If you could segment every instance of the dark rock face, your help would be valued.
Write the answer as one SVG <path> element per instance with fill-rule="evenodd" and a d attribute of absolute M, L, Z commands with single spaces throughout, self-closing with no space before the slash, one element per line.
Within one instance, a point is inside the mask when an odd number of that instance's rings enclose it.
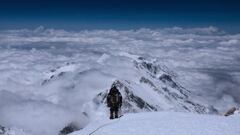
<path fill-rule="evenodd" d="M 149 111 L 157 111 L 157 108 L 156 108 L 145 101 L 141 98 L 135 95 L 134 95 L 133 91 L 132 91 L 129 89 L 127 89 L 129 88 L 124 86 L 120 89 L 124 89 L 125 98 L 123 103 L 126 107 L 127 105 L 130 110 L 131 110 L 131 107 L 134 106 L 130 104 L 136 104 L 134 105 L 141 109 L 143 109 Z M 122 83 L 120 81 L 116 81 L 115 84 L 115 85 L 120 84 Z M 135 110 L 133 110 L 131 111 L 135 112 Z"/>
<path fill-rule="evenodd" d="M 142 64 L 142 67 L 146 69 L 150 72 L 154 74 L 157 74 L 159 71 L 159 69 L 151 63 L 145 62 L 147 61 L 142 61 L 141 66 Z"/>
<path fill-rule="evenodd" d="M 45 85 L 46 84 L 52 80 L 56 78 L 61 77 L 65 75 L 65 72 L 60 72 L 59 74 L 50 76 L 50 78 L 48 79 L 43 80 L 43 83 L 42 81 L 41 85 Z"/>
<path fill-rule="evenodd" d="M 152 88 L 156 88 L 156 87 L 153 82 L 150 82 L 152 81 L 144 77 L 141 77 L 140 82 L 143 83 L 150 85 Z"/>
<path fill-rule="evenodd" d="M 0 125 L 0 135 L 1 135 L 5 134 L 6 130 L 5 127 L 4 127 Z"/>
<path fill-rule="evenodd" d="M 164 74 L 160 76 L 159 79 L 164 83 L 169 83 L 172 88 L 174 88 L 178 87 L 178 86 L 175 81 L 173 81 L 171 76 L 166 74 Z"/>
<path fill-rule="evenodd" d="M 237 108 L 235 107 L 233 107 L 229 109 L 224 115 L 225 116 L 229 116 L 234 114 L 235 112 L 236 110 L 237 112 Z"/>
<path fill-rule="evenodd" d="M 60 131 L 59 135 L 66 135 L 78 130 L 79 130 L 81 129 L 77 127 L 79 126 L 77 126 L 73 123 L 71 123 L 65 127 Z"/>

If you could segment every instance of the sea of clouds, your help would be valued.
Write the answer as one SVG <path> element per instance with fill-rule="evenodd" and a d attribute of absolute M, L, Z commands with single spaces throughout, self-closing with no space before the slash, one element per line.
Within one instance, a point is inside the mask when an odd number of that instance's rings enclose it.
<path fill-rule="evenodd" d="M 213 105 L 222 112 L 233 106 L 239 106 L 240 102 L 240 34 L 231 34 L 217 28 L 211 26 L 206 28 L 182 28 L 178 27 L 157 29 L 119 30 L 93 30 L 71 31 L 51 29 L 47 29 L 40 27 L 34 30 L 25 29 L 17 30 L 8 30 L 0 31 L 0 124 L 10 127 L 16 126 L 36 135 L 44 134 L 54 135 L 66 124 L 77 119 L 84 119 L 84 116 L 79 115 L 79 110 L 73 107 L 84 102 L 86 97 L 92 97 L 87 93 L 81 95 L 76 91 L 55 90 L 60 87 L 70 87 L 67 83 L 63 86 L 68 79 L 52 84 L 47 88 L 42 87 L 41 84 L 48 76 L 49 71 L 70 62 L 78 63 L 78 71 L 82 70 L 90 72 L 87 75 L 80 79 L 83 83 L 77 87 L 89 89 L 107 88 L 110 84 L 105 84 L 103 79 L 95 77 L 95 71 L 100 67 L 105 68 L 101 64 L 104 60 L 110 57 L 118 57 L 125 53 L 148 58 L 155 59 L 161 64 L 166 66 L 177 74 L 177 78 L 183 86 L 192 91 L 198 100 L 206 104 Z M 114 67 L 111 72 L 116 72 L 119 76 L 124 77 L 124 69 L 126 64 L 123 58 L 120 62 L 116 59 L 109 62 L 108 65 L 116 65 L 117 69 L 122 66 L 122 70 L 116 71 Z M 129 75 L 131 75 L 130 70 L 126 68 Z M 94 81 L 95 85 L 88 86 L 88 83 L 93 84 Z M 73 66 L 69 70 L 75 70 Z M 98 75 L 103 76 L 108 73 Z M 49 128 L 53 130 L 43 130 Z"/>

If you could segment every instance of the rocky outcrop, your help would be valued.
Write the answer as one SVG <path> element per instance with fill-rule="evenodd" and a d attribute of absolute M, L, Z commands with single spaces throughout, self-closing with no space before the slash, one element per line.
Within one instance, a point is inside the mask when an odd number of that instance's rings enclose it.
<path fill-rule="evenodd" d="M 65 127 L 59 132 L 59 135 L 66 135 L 78 130 L 80 130 L 80 129 L 76 124 L 72 123 L 69 124 Z"/>
<path fill-rule="evenodd" d="M 42 81 L 41 85 L 45 85 L 46 84 L 52 80 L 54 80 L 54 79 L 62 76 L 66 73 L 65 72 L 61 72 L 59 73 L 55 74 L 57 75 L 52 75 L 47 79 L 43 80 L 43 83 Z"/>
<path fill-rule="evenodd" d="M 236 113 L 239 113 L 239 108 L 233 107 L 229 109 L 224 115 L 224 116 L 228 116 L 233 115 Z"/>
<path fill-rule="evenodd" d="M 24 131 L 24 130 L 16 128 L 7 128 L 0 125 L 0 135 L 30 135 Z"/>
<path fill-rule="evenodd" d="M 5 127 L 4 127 L 0 125 L 0 135 L 4 135 L 6 131 Z"/>

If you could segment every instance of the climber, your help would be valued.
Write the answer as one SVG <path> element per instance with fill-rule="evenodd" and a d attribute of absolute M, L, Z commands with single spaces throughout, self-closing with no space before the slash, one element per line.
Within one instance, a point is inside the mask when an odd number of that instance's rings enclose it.
<path fill-rule="evenodd" d="M 116 86 L 113 85 L 109 92 L 107 96 L 107 104 L 110 109 L 110 119 L 118 118 L 119 116 L 118 114 L 120 109 L 122 105 L 122 96 L 120 92 L 119 91 Z"/>

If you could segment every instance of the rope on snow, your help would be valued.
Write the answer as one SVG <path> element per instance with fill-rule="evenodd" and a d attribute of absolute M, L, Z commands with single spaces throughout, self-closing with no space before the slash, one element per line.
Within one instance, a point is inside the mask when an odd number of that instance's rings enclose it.
<path fill-rule="evenodd" d="M 118 120 L 114 122 L 107 123 L 103 125 L 102 125 L 90 133 L 89 135 L 92 135 L 97 131 L 102 128 L 112 124 L 116 123 L 120 121 L 120 118 L 118 118 Z"/>

